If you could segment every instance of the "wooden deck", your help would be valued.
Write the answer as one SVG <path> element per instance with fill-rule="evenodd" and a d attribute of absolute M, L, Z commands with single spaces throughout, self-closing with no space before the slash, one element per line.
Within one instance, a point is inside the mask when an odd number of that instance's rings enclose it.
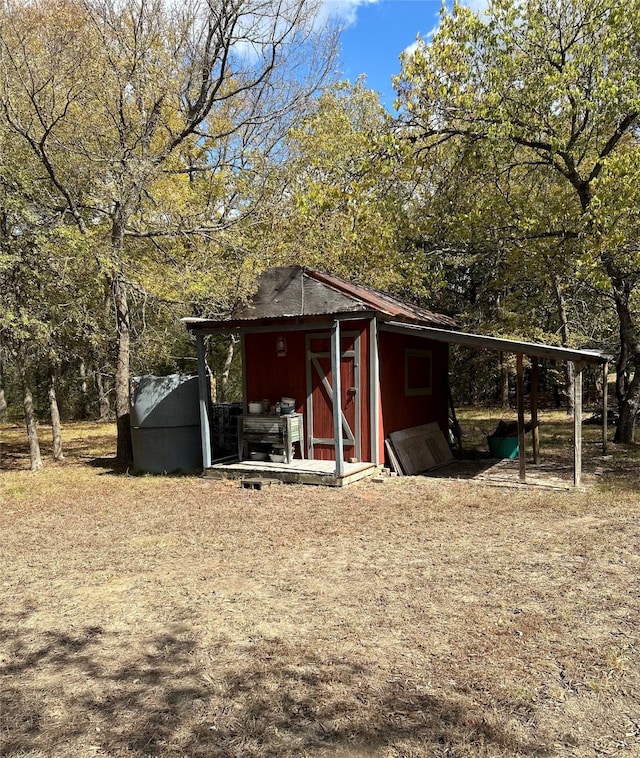
<path fill-rule="evenodd" d="M 204 470 L 203 476 L 208 478 L 248 480 L 252 479 L 273 480 L 278 480 L 285 483 L 321 485 L 325 486 L 340 487 L 348 485 L 363 478 L 373 475 L 379 469 L 375 464 L 367 462 L 344 464 L 344 473 L 341 477 L 336 475 L 334 461 L 294 459 L 290 464 L 257 461 L 227 462 L 215 464 Z"/>
<path fill-rule="evenodd" d="M 382 468 L 366 462 L 352 464 L 344 462 L 344 476 L 337 477 L 335 473 L 335 462 L 329 461 L 295 459 L 290 464 L 255 461 L 240 462 L 236 460 L 215 463 L 202 474 L 207 478 L 270 482 L 275 480 L 283 483 L 306 484 L 341 487 L 378 473 Z M 564 461 L 554 460 L 535 465 L 528 461 L 525 483 L 519 481 L 519 460 L 482 458 L 476 459 L 455 460 L 418 475 L 443 479 L 466 480 L 502 487 L 537 487 L 560 490 L 573 489 L 573 470 L 571 464 Z M 581 486 L 585 488 L 593 485 L 601 473 L 601 461 L 597 459 L 588 463 L 583 475 Z"/>

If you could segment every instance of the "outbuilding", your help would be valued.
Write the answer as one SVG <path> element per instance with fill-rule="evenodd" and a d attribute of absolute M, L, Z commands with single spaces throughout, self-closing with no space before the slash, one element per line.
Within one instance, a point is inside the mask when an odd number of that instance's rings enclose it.
<path fill-rule="evenodd" d="M 573 361 L 577 368 L 578 388 L 582 362 L 604 364 L 610 357 L 596 351 L 575 350 L 464 333 L 454 318 L 430 311 L 376 290 L 304 266 L 270 268 L 260 275 L 257 290 L 250 302 L 225 319 L 184 318 L 184 323 L 197 339 L 200 383 L 201 431 L 204 468 L 212 473 L 210 420 L 203 338 L 209 334 L 234 332 L 241 334 L 244 407 L 239 426 L 238 476 L 247 467 L 275 470 L 272 465 L 242 460 L 250 455 L 251 442 L 278 440 L 285 449 L 287 463 L 277 468 L 282 480 L 343 485 L 370 473 L 385 461 L 385 441 L 391 433 L 435 423 L 444 435 L 448 430 L 448 346 L 452 343 L 516 353 L 521 380 L 523 355 L 532 356 L 536 364 L 539 357 Z M 275 405 L 284 401 L 294 411 L 291 419 L 275 416 Z M 288 458 L 291 444 L 295 450 L 295 467 Z M 524 479 L 524 458 L 521 454 L 521 475 Z M 579 457 L 579 426 L 575 445 Z"/>

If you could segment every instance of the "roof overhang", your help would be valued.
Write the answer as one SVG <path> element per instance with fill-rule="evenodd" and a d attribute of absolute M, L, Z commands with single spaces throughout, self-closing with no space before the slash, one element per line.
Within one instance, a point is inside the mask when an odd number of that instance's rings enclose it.
<path fill-rule="evenodd" d="M 600 364 L 613 360 L 613 356 L 604 352 L 594 350 L 574 349 L 553 345 L 523 341 L 418 325 L 395 322 L 388 322 L 379 324 L 380 330 L 406 334 L 417 335 L 437 341 L 466 346 L 471 348 L 493 350 L 503 352 L 520 353 L 526 356 L 565 361 Z"/>
<path fill-rule="evenodd" d="M 258 321 L 246 320 L 219 320 L 191 317 L 180 319 L 190 332 L 201 335 L 232 332 L 249 333 L 308 330 L 310 328 L 328 328 L 334 320 L 355 320 L 378 318 L 378 328 L 383 331 L 414 335 L 433 340 L 478 349 L 483 349 L 513 353 L 521 353 L 528 356 L 556 360 L 600 364 L 613 360 L 614 356 L 601 351 L 569 348 L 561 346 L 517 340 L 440 328 L 419 324 L 385 320 L 382 314 L 371 311 L 333 314 L 329 317 L 325 314 L 314 316 L 262 319 Z"/>
<path fill-rule="evenodd" d="M 259 333 L 281 331 L 296 331 L 330 327 L 335 320 L 344 321 L 370 320 L 378 315 L 373 311 L 359 311 L 330 314 L 322 314 L 302 316 L 289 316 L 255 319 L 238 319 L 220 320 L 192 317 L 181 318 L 181 322 L 193 333 L 202 335 L 233 332 L 238 333 Z"/>

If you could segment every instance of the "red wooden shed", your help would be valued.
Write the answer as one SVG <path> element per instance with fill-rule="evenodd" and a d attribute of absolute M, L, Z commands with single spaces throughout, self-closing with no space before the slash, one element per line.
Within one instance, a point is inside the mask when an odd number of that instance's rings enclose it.
<path fill-rule="evenodd" d="M 336 473 L 345 471 L 342 462 L 380 464 L 384 462 L 384 440 L 391 432 L 435 421 L 444 432 L 447 427 L 447 397 L 448 345 L 416 334 L 398 333 L 398 324 L 409 324 L 456 330 L 454 319 L 418 307 L 374 289 L 355 284 L 317 270 L 296 266 L 269 269 L 260 276 L 257 291 L 249 304 L 223 320 L 189 318 L 184 320 L 188 328 L 199 337 L 210 333 L 235 331 L 241 333 L 242 343 L 245 413 L 249 403 L 267 398 L 273 403 L 283 397 L 295 398 L 295 411 L 302 415 L 303 430 L 300 453 L 307 460 L 336 460 Z"/>
<path fill-rule="evenodd" d="M 281 472 L 284 481 L 314 481 L 313 470 L 320 476 L 330 474 L 329 484 L 342 484 L 370 472 L 385 461 L 385 439 L 394 432 L 435 422 L 446 435 L 448 419 L 448 344 L 517 353 L 519 366 L 520 472 L 524 480 L 524 414 L 522 396 L 522 356 L 529 355 L 536 364 L 539 358 L 572 361 L 578 372 L 585 361 L 606 365 L 609 356 L 595 351 L 569 349 L 462 332 L 453 318 L 415 306 L 385 293 L 309 268 L 297 266 L 271 268 L 260 275 L 257 291 L 249 303 L 225 319 L 185 318 L 186 327 L 197 337 L 204 469 L 211 469 L 211 449 L 203 338 L 206 334 L 233 332 L 241 334 L 244 390 L 244 410 L 247 426 L 247 439 L 282 435 L 295 442 L 297 458 L 304 459 L 308 477 L 289 476 L 285 467 Z M 249 404 L 267 399 L 271 405 L 282 398 L 293 398 L 296 422 L 276 422 L 271 413 L 261 414 L 262 420 L 250 419 Z M 576 414 L 576 484 L 580 473 L 579 418 Z M 245 449 L 240 441 L 239 458 Z"/>

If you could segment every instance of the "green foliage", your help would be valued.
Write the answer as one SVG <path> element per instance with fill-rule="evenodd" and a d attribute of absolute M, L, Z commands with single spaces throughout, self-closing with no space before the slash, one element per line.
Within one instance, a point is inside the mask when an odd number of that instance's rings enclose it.
<path fill-rule="evenodd" d="M 287 158 L 275 180 L 282 201 L 278 210 L 279 218 L 268 231 L 275 243 L 270 263 L 302 263 L 382 288 L 420 290 L 423 283 L 421 252 L 411 241 L 411 220 L 408 212 L 412 185 L 401 155 L 401 146 L 394 140 L 392 119 L 381 106 L 377 94 L 367 89 L 362 79 L 353 85 L 343 82 L 325 91 L 301 126 L 290 131 Z"/>
<path fill-rule="evenodd" d="M 8 142 L 27 159 L 19 188 L 4 198 L 8 214 L 14 201 L 21 215 L 19 239 L 6 234 L 0 255 L 1 277 L 24 275 L 24 291 L 2 311 L 2 340 L 27 340 L 35 358 L 45 346 L 51 362 L 82 361 L 93 370 L 115 378 L 117 416 L 121 421 L 128 411 L 128 370 L 170 370 L 188 349 L 180 315 L 222 315 L 249 292 L 261 262 L 261 238 L 255 228 L 272 159 L 289 124 L 330 69 L 334 40 L 332 28 L 317 29 L 313 3 L 301 0 L 281 4 L 196 2 L 182 5 L 167 2 L 44 0 L 9 0 L 0 9 L 0 98 Z M 2 157 L 0 172 L 5 164 L 17 172 L 19 163 Z M 34 298 L 39 287 L 47 290 L 47 298 Z"/>
<path fill-rule="evenodd" d="M 68 0 L 11 1 L 0 10 L 0 100 L 6 116 L 0 128 L 0 285 L 7 294 L 0 305 L 0 345 L 6 356 L 22 345 L 33 366 L 55 365 L 70 397 L 77 391 L 75 368 L 79 363 L 126 388 L 127 373 L 190 371 L 193 348 L 178 318 L 185 315 L 222 316 L 251 295 L 259 272 L 271 265 L 305 264 L 421 300 L 485 331 L 573 345 L 594 344 L 608 347 L 622 330 L 624 352 L 640 357 L 638 286 L 640 257 L 635 228 L 640 201 L 638 119 L 640 108 L 640 0 L 624 4 L 617 0 L 493 0 L 482 15 L 459 3 L 444 11 L 434 36 L 405 57 L 397 82 L 400 117 L 394 121 L 363 81 L 333 85 L 312 101 L 302 89 L 305 44 L 312 39 L 310 17 L 300 18 L 288 48 L 267 34 L 260 44 L 275 58 L 242 56 L 232 42 L 245 9 L 230 2 L 179 7 L 175 4 Z M 201 48 L 192 33 L 206 17 L 221 47 Z M 222 372 L 228 346 L 224 341 L 210 347 L 211 362 Z M 267 60 L 291 62 L 291 69 L 279 65 L 257 72 Z"/>
<path fill-rule="evenodd" d="M 554 300 L 569 312 L 571 330 L 561 336 L 568 344 L 596 339 L 609 344 L 616 337 L 598 332 L 595 321 L 612 312 L 611 283 L 621 275 L 632 293 L 636 283 L 631 274 L 636 253 L 630 222 L 636 206 L 637 147 L 634 129 L 640 109 L 640 62 L 636 53 L 640 35 L 640 4 L 606 0 L 547 0 L 542 3 L 508 0 L 494 0 L 482 16 L 456 3 L 450 11 L 443 9 L 440 25 L 430 42 L 421 41 L 415 54 L 405 56 L 397 84 L 403 134 L 420 163 L 435 165 L 440 174 L 425 190 L 430 209 L 422 231 L 458 250 L 458 281 L 474 271 L 487 272 L 482 288 L 482 301 L 495 303 L 494 313 L 509 333 L 531 336 L 542 325 L 547 340 L 564 329 L 559 314 L 545 325 L 539 309 Z M 623 309 L 631 303 L 616 303 L 619 320 Z M 586 313 L 582 306 L 585 299 L 592 303 Z"/>

